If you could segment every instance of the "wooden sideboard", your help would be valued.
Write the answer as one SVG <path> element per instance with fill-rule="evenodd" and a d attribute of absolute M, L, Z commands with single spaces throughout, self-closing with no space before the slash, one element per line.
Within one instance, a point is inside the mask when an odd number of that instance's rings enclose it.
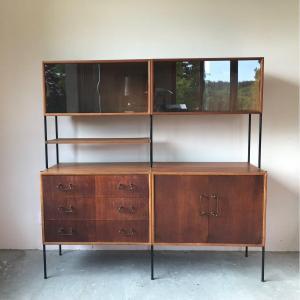
<path fill-rule="evenodd" d="M 44 85 L 44 116 L 46 169 L 41 172 L 41 190 L 44 278 L 47 278 L 46 257 L 46 245 L 59 245 L 59 254 L 63 254 L 61 245 L 125 244 L 130 245 L 143 245 L 150 248 L 151 258 L 151 279 L 154 279 L 154 246 L 234 246 L 245 247 L 245 255 L 248 256 L 248 247 L 262 247 L 262 267 L 261 280 L 264 281 L 264 259 L 265 255 L 267 174 L 261 167 L 262 110 L 263 82 L 263 58 L 203 58 L 198 59 L 141 60 L 121 61 L 67 61 L 43 63 Z M 183 115 L 224 114 L 248 114 L 248 149 L 247 162 L 156 162 L 153 158 L 153 116 L 170 114 Z M 143 115 L 149 119 L 149 136 L 137 138 L 83 138 L 79 137 L 65 138 L 60 136 L 58 128 L 58 117 L 84 115 L 102 116 L 107 115 Z M 60 144 L 89 144 L 94 145 L 149 144 L 149 162 L 137 163 L 61 163 L 59 155 Z M 251 164 L 252 115 L 258 115 L 258 167 Z M 49 167 L 48 162 L 48 148 L 51 144 L 56 146 L 56 165 Z M 54 118 L 55 137 L 49 140 L 47 118 Z M 222 76 L 217 73 L 223 71 Z"/>

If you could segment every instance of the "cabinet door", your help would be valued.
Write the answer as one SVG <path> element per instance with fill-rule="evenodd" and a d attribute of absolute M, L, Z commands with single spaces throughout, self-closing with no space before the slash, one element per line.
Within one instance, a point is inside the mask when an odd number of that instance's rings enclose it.
<path fill-rule="evenodd" d="M 201 243 L 207 241 L 208 227 L 208 216 L 201 213 L 207 211 L 208 200 L 204 199 L 200 199 L 201 190 L 206 190 L 208 185 L 208 176 L 188 176 L 166 175 L 156 175 L 154 185 L 155 192 L 154 201 L 154 212 L 155 242 L 160 243 Z"/>
<path fill-rule="evenodd" d="M 214 243 L 253 244 L 258 244 L 262 243 L 264 202 L 264 176 L 231 176 L 228 175 L 224 176 L 210 176 L 210 189 L 211 193 L 214 197 L 210 197 L 210 209 L 215 215 L 209 216 L 209 225 L 208 242 Z"/>

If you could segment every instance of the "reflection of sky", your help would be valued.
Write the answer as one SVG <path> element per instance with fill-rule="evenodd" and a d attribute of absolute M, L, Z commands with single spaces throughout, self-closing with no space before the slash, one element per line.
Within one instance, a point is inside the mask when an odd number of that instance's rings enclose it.
<path fill-rule="evenodd" d="M 230 80 L 230 62 L 228 61 L 205 61 L 205 73 L 206 75 L 205 79 L 207 80 L 214 81 L 225 81 L 229 82 Z M 259 61 L 255 60 L 243 60 L 238 62 L 238 80 L 241 81 L 247 81 L 254 80 L 254 76 L 255 74 L 254 70 L 260 67 Z"/>

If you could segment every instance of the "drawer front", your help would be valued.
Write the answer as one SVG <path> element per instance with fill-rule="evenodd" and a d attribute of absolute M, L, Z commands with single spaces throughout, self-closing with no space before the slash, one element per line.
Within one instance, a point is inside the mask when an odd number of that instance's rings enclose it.
<path fill-rule="evenodd" d="M 149 184 L 148 175 L 107 175 L 103 176 L 95 176 L 96 186 L 96 196 L 122 197 L 130 197 L 128 198 L 137 197 L 143 197 L 148 198 L 149 192 Z"/>
<path fill-rule="evenodd" d="M 96 197 L 96 219 L 101 220 L 149 220 L 149 199 L 145 198 L 104 198 Z"/>
<path fill-rule="evenodd" d="M 97 221 L 96 229 L 97 241 L 106 242 L 149 242 L 149 226 L 148 221 Z"/>
<path fill-rule="evenodd" d="M 95 199 L 92 197 L 74 197 L 70 197 L 62 198 L 59 197 L 52 199 L 45 197 L 43 205 L 44 209 L 44 220 L 84 220 L 95 219 Z"/>
<path fill-rule="evenodd" d="M 95 230 L 96 226 L 94 221 L 77 221 L 71 220 L 73 221 L 66 220 L 62 221 L 58 220 L 48 220 L 44 222 L 44 238 L 45 242 L 91 242 L 95 240 Z"/>
<path fill-rule="evenodd" d="M 54 199 L 61 198 L 89 196 L 90 197 L 94 196 L 95 192 L 95 180 L 94 176 L 69 176 L 42 176 L 43 189 L 43 193 L 44 199 Z"/>

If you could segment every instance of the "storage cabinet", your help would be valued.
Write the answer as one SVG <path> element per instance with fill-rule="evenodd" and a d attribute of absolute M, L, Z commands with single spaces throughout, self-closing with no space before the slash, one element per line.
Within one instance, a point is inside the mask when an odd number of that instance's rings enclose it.
<path fill-rule="evenodd" d="M 262 247 L 262 282 L 264 278 L 264 270 L 266 219 L 266 199 L 267 173 L 261 169 L 262 121 L 263 101 L 264 57 L 231 57 L 226 58 L 202 58 L 94 61 L 44 61 L 43 66 L 45 154 L 46 169 L 41 172 L 44 278 L 47 278 L 46 245 L 58 244 L 61 255 L 61 245 L 78 244 L 114 244 L 143 245 L 150 248 L 151 260 L 151 279 L 154 279 L 154 246 L 159 245 L 243 246 L 247 257 L 249 247 Z M 212 114 L 246 114 L 248 126 L 248 152 L 244 162 L 190 162 L 155 162 L 153 130 L 158 115 L 172 115 L 201 115 Z M 149 135 L 142 137 L 64 137 L 58 122 L 58 117 L 99 116 L 142 116 L 149 121 Z M 125 144 L 129 146 L 144 145 L 149 147 L 149 162 L 109 163 L 64 163 L 60 161 L 59 148 L 64 144 L 74 144 L 79 148 L 82 144 L 119 146 Z M 253 120 L 258 122 L 258 153 L 257 167 L 253 165 L 251 137 Z M 56 164 L 49 167 L 48 148 L 55 144 Z M 48 140 L 48 119 L 53 121 L 53 138 Z"/>
<path fill-rule="evenodd" d="M 265 199 L 264 194 L 265 177 L 261 175 L 208 175 L 156 175 L 154 186 L 155 192 L 154 196 L 155 234 L 155 242 L 162 243 L 184 243 L 239 244 L 245 244 L 262 245 L 263 241 L 263 223 Z"/>

